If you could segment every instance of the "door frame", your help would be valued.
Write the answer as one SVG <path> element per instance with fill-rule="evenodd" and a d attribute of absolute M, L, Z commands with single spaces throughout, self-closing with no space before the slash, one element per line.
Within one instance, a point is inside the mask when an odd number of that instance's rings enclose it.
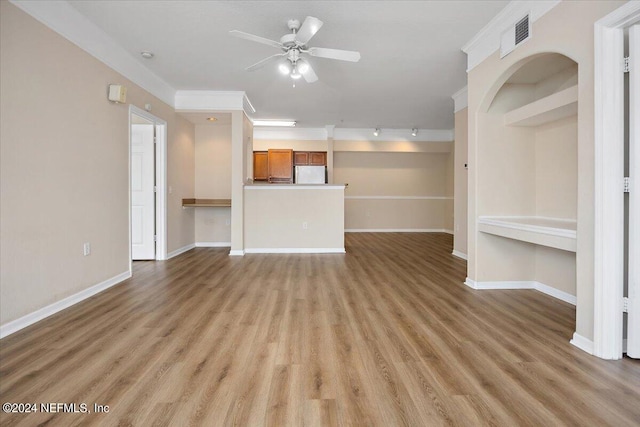
<path fill-rule="evenodd" d="M 623 320 L 624 210 L 624 196 L 622 188 L 624 153 L 624 76 L 623 72 L 624 40 L 624 29 L 640 19 L 640 2 L 628 2 L 594 24 L 595 47 L 594 76 L 594 149 L 595 171 L 594 216 L 594 282 L 593 355 L 605 359 L 621 359 L 623 351 Z"/>
<path fill-rule="evenodd" d="M 131 215 L 132 211 L 131 188 L 131 156 L 132 148 L 131 144 L 132 138 L 132 115 L 136 115 L 144 118 L 152 122 L 154 126 L 156 138 L 155 147 L 155 180 L 156 184 L 155 203 L 155 221 L 156 237 L 155 260 L 167 260 L 167 254 L 167 178 L 167 122 L 157 117 L 145 110 L 139 108 L 133 105 L 129 105 L 129 133 L 128 164 L 128 180 L 129 202 L 128 215 L 129 247 L 128 251 L 129 255 L 129 265 L 130 273 L 132 273 L 132 241 L 131 236 L 132 230 Z"/>

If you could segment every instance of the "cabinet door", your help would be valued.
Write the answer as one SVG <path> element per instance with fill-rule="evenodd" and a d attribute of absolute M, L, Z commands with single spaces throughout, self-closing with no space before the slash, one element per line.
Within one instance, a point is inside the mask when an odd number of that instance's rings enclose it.
<path fill-rule="evenodd" d="M 326 152 L 310 152 L 309 155 L 309 165 L 318 166 L 326 166 Z"/>
<path fill-rule="evenodd" d="M 309 152 L 296 151 L 295 153 L 294 151 L 294 165 L 299 166 L 305 165 L 309 165 Z"/>
<path fill-rule="evenodd" d="M 254 181 L 264 181 L 268 180 L 269 173 L 268 168 L 268 152 L 253 152 L 253 163 Z"/>
<path fill-rule="evenodd" d="M 269 182 L 278 183 L 293 183 L 293 150 L 289 149 L 270 149 L 268 152 L 268 168 Z"/>

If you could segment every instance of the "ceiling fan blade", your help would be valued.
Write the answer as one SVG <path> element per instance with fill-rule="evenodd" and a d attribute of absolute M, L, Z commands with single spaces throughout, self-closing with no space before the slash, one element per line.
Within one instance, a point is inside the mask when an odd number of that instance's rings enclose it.
<path fill-rule="evenodd" d="M 353 62 L 358 62 L 360 59 L 360 53 L 356 51 L 350 51 L 334 49 L 313 47 L 308 49 L 308 53 L 312 56 Z"/>
<path fill-rule="evenodd" d="M 301 45 L 306 45 L 309 40 L 313 37 L 322 26 L 323 22 L 317 18 L 309 16 L 308 15 L 300 28 L 296 33 L 295 38 L 297 42 Z"/>
<path fill-rule="evenodd" d="M 229 34 L 236 37 L 268 45 L 278 48 L 282 48 L 284 46 L 280 42 L 268 39 L 258 36 L 240 31 L 236 30 L 231 30 L 233 31 L 229 31 Z"/>
<path fill-rule="evenodd" d="M 297 61 L 299 62 L 298 69 L 307 83 L 312 83 L 317 81 L 318 77 L 315 72 L 311 66 L 308 62 L 301 59 L 301 60 Z M 301 64 L 301 61 L 305 61 L 303 62 Z"/>
<path fill-rule="evenodd" d="M 252 71 L 256 70 L 277 59 L 285 55 L 285 53 L 279 53 L 281 54 L 276 54 L 266 58 L 250 66 L 245 69 L 247 71 Z"/>

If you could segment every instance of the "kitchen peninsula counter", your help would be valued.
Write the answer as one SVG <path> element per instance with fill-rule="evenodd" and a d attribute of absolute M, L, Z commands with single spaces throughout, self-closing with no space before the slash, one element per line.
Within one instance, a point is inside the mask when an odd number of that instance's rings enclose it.
<path fill-rule="evenodd" d="M 344 253 L 344 195 L 345 185 L 315 184 L 264 184 L 245 185 L 244 190 L 245 253 Z"/>

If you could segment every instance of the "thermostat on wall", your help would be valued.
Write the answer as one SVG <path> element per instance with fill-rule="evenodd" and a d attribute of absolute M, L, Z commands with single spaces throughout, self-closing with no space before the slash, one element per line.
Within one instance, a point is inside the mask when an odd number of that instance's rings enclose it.
<path fill-rule="evenodd" d="M 121 85 L 109 85 L 109 89 L 108 100 L 118 103 L 126 103 L 126 87 Z"/>

